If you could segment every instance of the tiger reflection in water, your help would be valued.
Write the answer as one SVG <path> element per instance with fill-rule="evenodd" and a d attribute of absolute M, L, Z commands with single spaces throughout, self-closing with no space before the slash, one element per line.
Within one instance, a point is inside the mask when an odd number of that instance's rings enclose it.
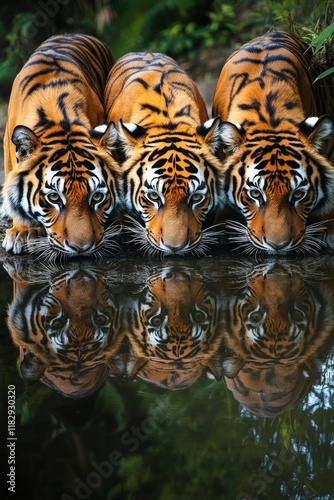
<path fill-rule="evenodd" d="M 114 299 L 104 273 L 96 268 L 87 266 L 83 268 L 72 266 L 52 276 L 52 272 L 43 272 L 44 276 L 37 272 L 33 283 L 29 282 L 31 278 L 22 276 L 22 268 L 18 272 L 11 266 L 6 269 L 14 280 L 16 294 L 9 308 L 7 322 L 13 341 L 20 349 L 20 372 L 25 382 L 40 381 L 65 396 L 75 399 L 90 395 L 98 389 L 109 376 L 109 361 L 117 350 L 122 341 L 119 322 L 119 308 Z M 34 273 L 30 270 L 30 276 Z"/>
<path fill-rule="evenodd" d="M 276 263 L 260 264 L 247 276 L 243 270 L 244 282 L 239 284 L 238 293 L 231 291 L 227 307 L 225 343 L 230 354 L 223 361 L 223 370 L 227 386 L 242 406 L 254 414 L 267 417 L 271 417 L 296 407 L 310 389 L 315 378 L 320 375 L 321 366 L 333 340 L 331 339 L 334 327 L 333 294 L 328 285 L 315 282 L 320 268 L 306 260 L 303 267 L 301 263 L 289 263 L 277 261 Z M 307 282 L 309 276 L 311 281 Z"/>
<path fill-rule="evenodd" d="M 224 376 L 227 386 L 244 408 L 257 415 L 273 416 L 295 407 L 308 392 L 333 341 L 334 317 L 331 266 L 326 269 L 327 286 L 319 275 L 322 267 L 306 259 L 296 263 L 284 260 L 259 264 L 229 261 L 228 268 L 219 270 L 207 264 L 191 265 L 164 264 L 141 266 L 133 284 L 133 268 L 128 276 L 121 267 L 117 272 L 81 264 L 77 268 L 73 262 L 64 271 L 35 276 L 32 283 L 14 269 L 8 269 L 16 284 L 16 294 L 8 312 L 8 325 L 13 339 L 20 351 L 20 369 L 23 379 L 28 382 L 38 380 L 62 394 L 74 398 L 88 396 L 98 389 L 109 376 L 139 378 L 168 390 L 186 389 L 204 374 L 219 380 Z"/>
<path fill-rule="evenodd" d="M 203 278 L 190 267 L 165 266 L 149 277 L 146 286 L 129 302 L 126 322 L 128 326 L 127 336 L 130 344 L 130 350 L 126 370 L 129 377 L 137 376 L 158 386 L 172 390 L 183 389 L 193 384 L 203 373 L 208 371 L 215 376 L 221 377 L 215 367 L 219 362 L 219 356 L 218 352 L 221 341 L 221 324 L 220 312 L 213 286 L 209 289 L 203 282 Z"/>

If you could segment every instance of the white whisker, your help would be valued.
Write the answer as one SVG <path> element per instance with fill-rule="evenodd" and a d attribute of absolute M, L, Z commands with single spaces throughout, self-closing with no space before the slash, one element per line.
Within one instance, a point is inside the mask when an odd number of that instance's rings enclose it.
<path fill-rule="evenodd" d="M 306 226 L 304 239 L 301 244 L 297 249 L 297 253 L 309 254 L 310 255 L 315 255 L 325 248 L 326 245 L 325 238 L 327 231 L 326 223 L 331 221 L 327 220 L 311 224 Z"/>
<path fill-rule="evenodd" d="M 211 234 L 216 235 L 220 235 L 224 234 L 225 228 L 225 224 L 223 223 L 219 223 L 214 225 L 213 225 L 206 228 L 202 230 L 202 234 L 210 233 Z"/>
<path fill-rule="evenodd" d="M 237 221 L 227 220 L 226 223 L 226 227 L 227 241 L 230 243 L 234 243 L 238 245 L 235 248 L 236 251 L 240 251 L 243 254 L 247 256 L 255 255 L 259 253 L 259 249 L 252 244 L 249 240 L 247 227 L 243 224 Z"/>
<path fill-rule="evenodd" d="M 39 237 L 37 238 L 32 238 L 26 241 L 24 248 L 28 254 L 32 255 L 34 258 L 38 258 L 40 262 L 46 262 L 53 264 L 57 261 L 61 264 L 65 264 L 73 257 L 80 257 L 80 253 L 74 255 L 66 252 L 54 245 L 50 244 L 48 237 Z M 105 229 L 104 234 L 103 243 L 88 255 L 82 255 L 82 257 L 105 258 L 112 256 L 119 248 L 119 243 L 114 239 L 119 237 L 121 230 L 121 226 L 116 222 Z"/>
<path fill-rule="evenodd" d="M 166 256 L 170 256 L 175 254 L 166 252 L 155 247 L 149 242 L 146 236 L 146 230 L 144 226 L 130 215 L 126 215 L 125 218 L 130 224 L 123 226 L 124 232 L 129 234 L 130 236 L 127 242 L 137 245 L 140 251 L 144 253 L 145 256 L 154 257 L 160 256 L 162 258 Z M 201 239 L 197 245 L 193 248 L 188 249 L 187 253 L 197 256 L 205 256 L 209 250 L 211 245 L 218 245 L 218 238 L 224 234 L 224 224 L 219 223 L 212 226 L 208 227 L 202 231 Z M 187 252 L 181 252 L 174 255 L 183 255 Z"/>
<path fill-rule="evenodd" d="M 298 247 L 290 248 L 285 252 L 307 255 L 315 255 L 325 248 L 325 238 L 327 230 L 326 223 L 330 221 L 322 221 L 306 226 L 305 231 L 304 239 Z M 261 250 L 251 243 L 249 239 L 247 227 L 243 224 L 236 221 L 228 220 L 226 223 L 226 230 L 228 242 L 237 245 L 234 249 L 248 256 L 257 257 L 259 254 L 268 253 L 265 249 Z"/>
<path fill-rule="evenodd" d="M 131 243 L 135 243 L 141 247 L 151 246 L 147 240 L 146 235 L 145 229 L 140 222 L 139 222 L 131 216 L 126 214 L 125 219 L 131 224 L 123 226 L 123 230 L 124 232 L 132 235 L 132 238 L 127 242 Z"/>

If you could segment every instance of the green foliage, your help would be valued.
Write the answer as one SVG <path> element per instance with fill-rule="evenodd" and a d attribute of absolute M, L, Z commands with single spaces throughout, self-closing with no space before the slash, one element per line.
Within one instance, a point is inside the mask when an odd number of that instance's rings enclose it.
<path fill-rule="evenodd" d="M 141 50 L 143 46 L 143 33 L 147 15 L 156 3 L 160 4 L 154 0 L 119 0 L 109 1 L 107 0 L 103 3 L 109 5 L 110 13 L 110 21 L 105 23 L 99 30 L 99 34 L 109 46 L 116 59 L 128 52 Z"/>
<path fill-rule="evenodd" d="M 174 0 L 161 0 L 153 5 L 147 12 L 140 39 L 140 46 L 148 48 L 151 50 L 166 53 L 174 57 L 186 54 L 190 56 L 197 51 L 199 46 L 204 47 L 219 43 L 225 44 L 227 40 L 227 34 L 230 35 L 233 30 L 231 21 L 234 17 L 232 2 L 223 2 L 215 1 L 203 2 L 203 0 L 186 0 L 182 3 Z"/>
<path fill-rule="evenodd" d="M 334 22 L 333 22 L 317 35 L 310 41 L 310 47 L 314 52 L 314 57 L 320 66 L 328 68 L 322 72 L 317 78 L 316 81 L 325 78 L 333 73 L 334 73 Z"/>
<path fill-rule="evenodd" d="M 19 68 L 22 66 L 29 56 L 32 50 L 32 46 L 27 37 L 33 21 L 33 13 L 20 13 L 14 17 L 11 31 L 4 37 L 7 42 L 7 46 L 4 50 L 4 60 L 0 62 L 0 90 L 6 89 L 10 88 L 11 84 L 17 73 Z M 0 26 L 0 31 L 4 32 L 5 28 L 2 23 Z"/>
<path fill-rule="evenodd" d="M 271 17 L 271 22 L 273 26 L 280 27 L 301 37 L 308 43 L 313 52 L 313 59 L 312 66 L 321 73 L 316 80 L 331 76 L 334 72 L 334 33 L 333 10 L 333 2 L 328 0 L 312 1 L 306 1 L 284 0 L 280 2 L 273 0 L 266 0 L 267 9 Z"/>
<path fill-rule="evenodd" d="M 245 42 L 274 28 L 287 30 L 301 36 L 314 47 L 318 58 L 326 54 L 325 65 L 327 69 L 334 65 L 327 62 L 331 59 L 330 49 L 333 35 L 331 7 L 333 3 L 328 0 L 252 0 L 185 0 L 181 2 L 177 0 L 90 0 L 84 1 L 80 0 L 58 5 L 56 13 L 48 16 L 47 21 L 37 29 L 38 19 L 37 14 L 43 10 L 43 2 L 33 0 L 29 3 L 19 0 L 15 4 L 5 1 L 0 8 L 0 91 L 2 95 L 8 94 L 13 79 L 36 46 L 43 40 L 54 33 L 66 31 L 78 31 L 96 34 L 106 41 L 116 58 L 128 52 L 146 50 L 160 51 L 178 59 L 183 58 L 196 58 L 202 49 L 218 46 L 229 48 Z"/>
<path fill-rule="evenodd" d="M 315 53 L 319 52 L 328 41 L 328 40 L 332 41 L 332 39 L 334 32 L 334 23 L 332 23 L 328 26 L 322 31 L 317 36 L 316 32 L 313 32 L 313 40 L 310 41 L 310 47 L 314 48 Z M 311 33 L 310 29 L 308 33 Z"/>
<path fill-rule="evenodd" d="M 281 1 L 271 0 L 265 0 L 267 10 L 270 17 L 270 23 L 274 26 L 282 27 L 288 31 L 293 33 L 300 34 L 299 32 L 302 26 L 306 23 L 311 26 L 317 21 L 317 14 L 321 8 L 320 4 L 324 4 L 323 0 L 317 2 L 306 0 L 297 1 L 295 0 L 285 0 Z"/>
<path fill-rule="evenodd" d="M 214 10 L 208 10 L 202 18 L 195 15 L 193 19 L 183 15 L 183 5 L 175 12 L 176 22 L 170 26 L 158 32 L 149 44 L 150 49 L 169 54 L 176 57 L 186 54 L 191 57 L 198 53 L 198 48 L 211 47 L 215 45 L 229 45 L 230 38 L 239 34 L 243 27 L 243 23 L 236 24 L 234 23 L 236 15 L 233 7 L 234 2 L 229 3 L 225 2 L 214 2 L 211 8 Z M 155 15 L 147 20 L 147 23 L 154 23 Z M 195 5 L 190 5 L 189 9 L 193 10 Z M 192 0 L 191 4 L 197 4 Z"/>

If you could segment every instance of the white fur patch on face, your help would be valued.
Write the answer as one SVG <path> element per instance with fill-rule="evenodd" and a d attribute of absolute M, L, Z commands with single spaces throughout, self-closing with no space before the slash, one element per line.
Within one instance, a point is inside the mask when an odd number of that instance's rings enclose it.
<path fill-rule="evenodd" d="M 299 175 L 294 175 L 292 176 L 290 181 L 291 189 L 293 190 L 297 189 L 302 183 L 304 186 L 304 182 L 307 177 L 305 173 L 305 170 L 303 166 L 301 164 L 298 168 L 294 169 L 294 173 L 295 172 Z"/>
<path fill-rule="evenodd" d="M 259 170 L 255 167 L 257 167 L 257 164 L 253 163 L 248 166 L 246 176 L 247 174 L 247 179 L 251 182 L 253 186 L 263 190 L 265 183 L 265 181 L 264 176 L 260 175 L 259 174 Z"/>
<path fill-rule="evenodd" d="M 56 191 L 60 196 L 62 200 L 63 205 L 66 205 L 66 198 L 64 194 L 65 188 L 66 178 L 58 174 L 59 173 L 52 172 L 51 168 L 48 168 L 45 173 L 45 177 L 44 184 L 50 187 L 45 189 L 45 193 Z M 97 166 L 91 173 L 88 177 L 88 184 L 89 188 L 87 194 L 91 194 L 95 192 L 102 185 L 104 185 L 104 181 L 102 173 Z M 100 191 L 106 192 L 108 190 L 105 188 Z"/>
<path fill-rule="evenodd" d="M 247 178 L 254 186 L 258 188 L 263 189 L 265 184 L 265 180 L 264 176 L 259 175 L 259 171 L 256 168 L 257 164 L 254 163 L 248 166 L 247 171 Z M 307 179 L 306 173 L 304 167 L 300 163 L 299 167 L 294 169 L 294 172 L 299 175 L 293 175 L 290 181 L 291 189 L 293 190 L 297 189 L 300 185 L 305 183 L 305 179 Z"/>
<path fill-rule="evenodd" d="M 45 186 L 48 186 L 48 188 L 44 188 L 45 194 L 47 194 L 53 191 L 56 191 L 60 196 L 64 205 L 66 204 L 66 199 L 63 193 L 64 193 L 64 189 L 65 181 L 64 177 L 58 175 L 58 173 L 54 173 L 51 169 L 52 168 L 48 168 L 45 173 L 45 178 L 44 182 Z"/>
<path fill-rule="evenodd" d="M 144 176 L 144 184 L 149 186 L 149 188 L 156 190 L 160 195 L 161 197 L 163 192 L 164 181 L 161 175 L 157 175 L 154 168 L 148 168 L 145 173 Z"/>

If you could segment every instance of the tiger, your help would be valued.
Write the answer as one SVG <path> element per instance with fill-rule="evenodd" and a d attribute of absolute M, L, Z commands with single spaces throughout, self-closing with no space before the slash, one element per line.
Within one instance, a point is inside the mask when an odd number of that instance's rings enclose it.
<path fill-rule="evenodd" d="M 79 263 L 49 269 L 45 266 L 26 266 L 22 271 L 22 266 L 16 267 L 12 264 L 6 263 L 5 268 L 14 281 L 15 295 L 8 309 L 7 324 L 13 343 L 19 350 L 19 372 L 25 383 L 30 384 L 38 381 L 64 397 L 79 399 L 92 395 L 108 380 L 113 358 L 122 344 L 123 338 L 120 315 L 121 307 L 118 302 L 117 293 L 109 282 L 106 270 L 92 266 L 89 261 L 85 266 Z"/>
<path fill-rule="evenodd" d="M 221 365 L 219 348 L 223 331 L 220 324 L 222 311 L 219 305 L 219 294 L 212 288 L 208 289 L 200 274 L 195 273 L 193 268 L 166 265 L 152 273 L 143 289 L 128 302 L 124 319 L 124 332 L 129 344 L 125 374 L 132 379 L 136 376 L 150 383 L 169 390 L 180 390 L 189 387 L 202 375 L 209 373 L 220 380 L 222 375 L 216 367 Z"/>
<path fill-rule="evenodd" d="M 224 346 L 226 350 L 221 369 L 227 386 L 242 407 L 255 415 L 271 418 L 296 407 L 310 390 L 315 379 L 320 376 L 322 364 L 333 343 L 334 316 L 333 311 L 333 289 L 322 281 L 317 282 L 317 277 L 321 276 L 321 268 L 307 259 L 302 265 L 292 261 L 282 260 L 258 264 L 247 270 L 236 269 L 236 278 L 234 293 L 232 288 L 228 288 L 226 302 Z"/>
<path fill-rule="evenodd" d="M 209 120 L 206 106 L 194 82 L 177 64 L 173 59 L 160 53 L 132 52 L 121 57 L 112 68 L 107 79 L 104 102 L 108 122 L 114 122 L 118 127 L 121 155 L 118 160 L 122 163 L 123 193 L 123 205 L 132 221 L 127 229 L 133 236 L 133 240 L 144 252 L 163 254 L 205 253 L 208 245 L 215 242 L 217 229 L 203 227 L 214 209 L 222 203 L 222 180 L 220 163 L 215 153 L 218 146 L 220 119 Z"/>
<path fill-rule="evenodd" d="M 332 85 L 323 80 L 313 83 L 317 75 L 312 73 L 312 55 L 303 41 L 290 34 L 282 32 L 274 32 L 253 39 L 231 55 L 222 68 L 213 96 L 212 115 L 222 118 L 221 133 L 222 146 L 219 151 L 225 180 L 224 185 L 226 208 L 217 219 L 226 223 L 225 241 L 237 244 L 242 251 L 252 253 L 262 252 L 277 255 L 293 251 L 305 254 L 316 254 L 326 247 L 329 251 L 334 245 L 334 227 L 331 223 L 326 228 L 326 219 L 334 219 L 334 137 L 332 120 L 334 113 Z"/>
<path fill-rule="evenodd" d="M 32 55 L 14 80 L 8 107 L 8 117 L 4 139 L 5 180 L 3 190 L 3 215 L 13 219 L 13 226 L 7 230 L 2 248 L 15 254 L 39 252 L 44 257 L 70 257 L 103 254 L 103 248 L 115 245 L 119 230 L 110 225 L 119 197 L 118 187 L 119 169 L 111 154 L 118 134 L 113 123 L 109 124 L 103 133 L 98 130 L 105 121 L 103 95 L 106 79 L 114 59 L 107 45 L 94 37 L 81 34 L 63 34 L 53 36 L 42 43 Z"/>

